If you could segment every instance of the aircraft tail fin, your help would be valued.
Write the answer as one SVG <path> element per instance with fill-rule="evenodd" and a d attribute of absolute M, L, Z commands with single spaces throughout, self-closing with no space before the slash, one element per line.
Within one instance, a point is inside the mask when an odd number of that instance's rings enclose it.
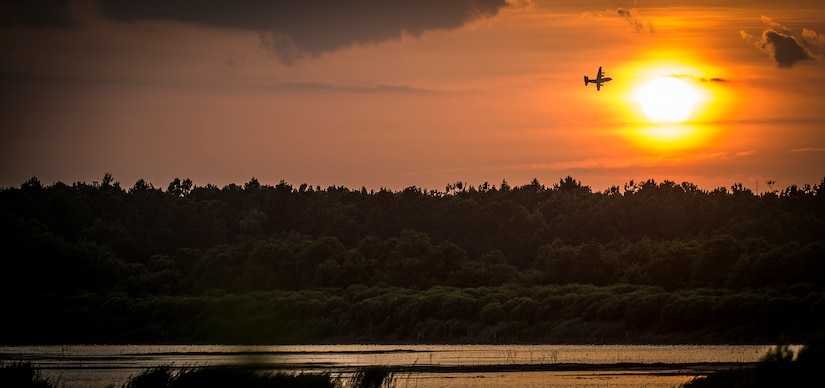
<path fill-rule="evenodd" d="M 584 76 L 585 87 L 586 86 L 587 86 L 590 81 L 588 77 L 586 76 Z"/>

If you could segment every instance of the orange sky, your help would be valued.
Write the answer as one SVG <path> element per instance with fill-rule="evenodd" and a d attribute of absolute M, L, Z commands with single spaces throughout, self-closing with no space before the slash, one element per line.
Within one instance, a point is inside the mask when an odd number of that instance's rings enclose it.
<path fill-rule="evenodd" d="M 240 0 L 137 2 L 126 6 L 107 0 L 66 0 L 67 6 L 27 7 L 0 0 L 0 123 L 0 187 L 17 186 L 34 175 L 44 182 L 97 181 L 108 172 L 127 189 L 141 178 L 163 189 L 174 177 L 191 178 L 196 185 L 243 183 L 254 177 L 268 185 L 283 180 L 293 184 L 401 189 L 410 186 L 441 190 L 452 182 L 523 185 L 535 178 L 548 186 L 569 175 L 597 190 L 645 179 L 689 181 L 706 190 L 739 182 L 764 192 L 770 179 L 778 190 L 793 184 L 819 184 L 825 175 L 825 5 L 820 1 L 634 1 L 510 1 L 493 0 L 421 2 L 347 1 L 309 1 L 290 6 L 272 5 L 257 9 Z M 671 75 L 689 84 L 700 98 L 686 123 L 650 124 L 633 94 L 642 84 Z M 614 79 L 599 91 L 583 84 L 583 75 L 594 76 L 599 65 Z M 403 10 L 388 8 L 390 4 L 407 4 Z"/>

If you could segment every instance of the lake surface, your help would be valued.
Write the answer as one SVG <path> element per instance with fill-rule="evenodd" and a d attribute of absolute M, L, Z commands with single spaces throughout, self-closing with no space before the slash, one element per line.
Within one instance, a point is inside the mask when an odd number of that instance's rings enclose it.
<path fill-rule="evenodd" d="M 0 361 L 25 361 L 33 364 L 49 377 L 59 377 L 66 388 L 84 387 L 99 388 L 110 386 L 120 387 L 130 377 L 152 367 L 169 366 L 177 368 L 224 365 L 241 365 L 276 371 L 329 373 L 345 375 L 360 366 L 384 365 L 396 368 L 397 387 L 577 387 L 673 387 L 714 370 L 740 366 L 759 361 L 773 346 L 765 345 L 734 346 L 730 345 L 316 345 L 282 346 L 172 345 L 67 345 L 63 346 L 0 346 Z"/>

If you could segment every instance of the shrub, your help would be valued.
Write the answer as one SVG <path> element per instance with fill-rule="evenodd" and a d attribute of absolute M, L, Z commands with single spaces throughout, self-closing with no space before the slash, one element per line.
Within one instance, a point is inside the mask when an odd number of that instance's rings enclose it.
<path fill-rule="evenodd" d="M 16 362 L 0 365 L 0 386 L 5 387 L 32 388 L 56 388 L 61 386 L 60 381 L 46 378 L 30 363 Z"/>

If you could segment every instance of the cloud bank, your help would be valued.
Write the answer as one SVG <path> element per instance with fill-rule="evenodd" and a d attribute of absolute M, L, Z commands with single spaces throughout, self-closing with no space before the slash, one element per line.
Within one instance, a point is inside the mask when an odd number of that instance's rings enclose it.
<path fill-rule="evenodd" d="M 494 16 L 507 4 L 505 0 L 426 0 L 413 1 L 353 0 L 348 1 L 336 0 L 271 1 L 249 0 L 152 0 L 134 1 L 100 0 L 100 11 L 108 17 L 121 21 L 150 20 L 168 20 L 192 23 L 209 27 L 230 28 L 259 31 L 260 46 L 273 52 L 286 64 L 307 56 L 312 57 L 354 45 L 367 45 L 400 38 L 404 33 L 417 37 L 427 31 L 441 29 L 456 29 L 478 18 Z"/>
<path fill-rule="evenodd" d="M 16 25 L 30 27 L 76 28 L 80 25 L 73 12 L 72 5 L 77 2 L 74 0 L 32 0 L 28 1 L 0 0 L 0 26 L 11 26 Z"/>
<path fill-rule="evenodd" d="M 149 0 L 133 1 L 111 0 L 35 0 L 24 1 L 0 0 L 0 25 L 20 25 L 30 27 L 75 27 L 81 25 L 73 10 L 76 5 L 93 3 L 104 18 L 124 22 L 161 20 L 196 24 L 201 26 L 255 31 L 259 33 L 261 47 L 273 52 L 285 63 L 291 63 L 303 57 L 311 57 L 355 45 L 367 45 L 400 38 L 405 34 L 417 37 L 430 30 L 455 29 L 480 18 L 495 16 L 507 4 L 506 0 L 312 0 L 290 1 L 242 0 Z"/>

